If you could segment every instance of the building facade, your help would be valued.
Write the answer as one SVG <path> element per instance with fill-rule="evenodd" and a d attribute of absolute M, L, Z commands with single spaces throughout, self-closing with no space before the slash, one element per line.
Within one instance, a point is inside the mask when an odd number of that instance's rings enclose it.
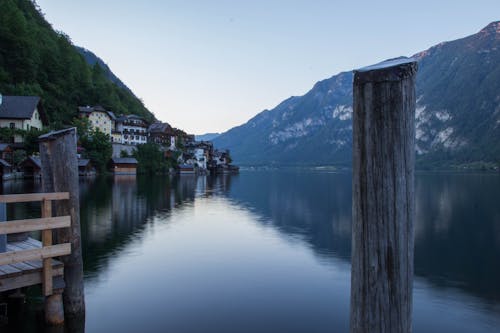
<path fill-rule="evenodd" d="M 113 113 L 104 109 L 102 106 L 93 106 L 95 107 L 88 106 L 78 107 L 79 116 L 82 118 L 87 118 L 92 129 L 96 129 L 103 133 L 107 134 L 112 138 L 112 131 L 115 126 L 115 117 Z"/>
<path fill-rule="evenodd" d="M 138 116 L 134 115 L 123 115 L 116 119 L 116 130 L 122 133 L 123 138 L 122 139 L 122 144 L 134 145 L 143 144 L 147 143 L 147 139 L 148 133 L 147 134 L 148 125 L 144 119 Z"/>
<path fill-rule="evenodd" d="M 41 130 L 47 123 L 44 111 L 41 105 L 39 96 L 4 96 L 0 94 L 0 127 L 15 129 L 19 129 L 28 131 L 32 129 Z M 19 135 L 14 135 L 10 141 L 13 143 L 23 143 L 23 138 Z"/>

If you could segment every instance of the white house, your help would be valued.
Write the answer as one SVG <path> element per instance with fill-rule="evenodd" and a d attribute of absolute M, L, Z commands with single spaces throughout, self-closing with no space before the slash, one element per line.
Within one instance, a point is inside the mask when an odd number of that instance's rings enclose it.
<path fill-rule="evenodd" d="M 20 129 L 25 130 L 36 129 L 41 130 L 47 123 L 45 114 L 40 102 L 40 97 L 36 96 L 4 96 L 0 94 L 0 127 L 6 127 L 14 129 Z M 22 143 L 24 139 L 19 135 L 15 135 L 12 139 L 13 143 Z"/>
<path fill-rule="evenodd" d="M 107 134 L 112 138 L 112 131 L 115 127 L 115 122 L 116 116 L 111 112 L 106 110 L 101 106 L 93 106 L 95 107 L 87 106 L 79 106 L 78 109 L 79 115 L 82 119 L 84 117 L 88 119 L 92 129 L 97 129 L 103 133 Z"/>
<path fill-rule="evenodd" d="M 136 115 L 122 115 L 116 119 L 116 131 L 122 133 L 123 139 L 122 143 L 125 144 L 131 145 L 146 144 L 148 132 L 147 134 L 148 125 L 144 119 Z"/>

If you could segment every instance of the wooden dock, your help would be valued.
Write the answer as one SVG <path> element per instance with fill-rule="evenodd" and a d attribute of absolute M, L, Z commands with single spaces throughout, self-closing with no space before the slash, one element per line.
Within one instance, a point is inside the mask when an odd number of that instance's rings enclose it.
<path fill-rule="evenodd" d="M 0 265 L 0 292 L 26 287 L 43 283 L 43 259 L 34 259 L 10 264 Z M 18 253 L 27 250 L 38 252 L 42 249 L 42 242 L 39 241 L 32 238 L 27 238 L 26 240 L 7 244 L 7 253 Z M 64 270 L 63 264 L 59 260 L 52 259 L 51 262 L 52 269 L 53 289 L 64 289 L 64 282 L 63 278 Z"/>
<path fill-rule="evenodd" d="M 45 315 L 47 323 L 56 325 L 64 323 L 64 315 L 62 295 L 65 286 L 64 279 L 64 264 L 52 258 L 71 254 L 71 243 L 53 244 L 53 229 L 70 228 L 72 224 L 72 219 L 70 215 L 53 217 L 52 210 L 53 201 L 62 200 L 68 200 L 70 197 L 68 192 L 57 192 L 55 193 L 41 193 L 0 195 L 0 205 L 13 204 L 23 202 L 32 202 L 37 201 L 41 202 L 41 218 L 8 221 L 0 223 L 0 235 L 17 234 L 25 235 L 36 230 L 41 232 L 41 241 L 25 236 L 19 237 L 19 241 L 7 242 L 6 252 L 0 252 L 0 293 L 40 284 L 42 285 L 42 294 L 45 298 Z"/>

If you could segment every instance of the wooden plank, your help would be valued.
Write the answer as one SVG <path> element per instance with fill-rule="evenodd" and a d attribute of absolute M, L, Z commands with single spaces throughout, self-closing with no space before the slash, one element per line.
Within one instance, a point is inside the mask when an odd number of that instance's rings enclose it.
<path fill-rule="evenodd" d="M 4 277 L 9 277 L 21 275 L 28 272 L 35 271 L 42 272 L 43 265 L 42 264 L 42 260 L 34 260 L 30 261 L 23 261 L 22 263 L 30 266 L 27 271 L 22 270 L 16 267 L 17 264 L 5 265 L 0 265 L 0 282 Z M 64 267 L 62 263 L 58 261 L 53 259 L 51 264 L 53 270 L 58 269 Z"/>
<path fill-rule="evenodd" d="M 33 245 L 35 247 L 42 247 L 42 242 L 38 240 L 34 239 L 30 237 L 28 239 L 23 242 Z"/>
<path fill-rule="evenodd" d="M 29 261 L 24 261 L 24 263 L 28 264 L 38 269 L 42 269 L 43 265 L 42 260 L 27 260 Z"/>
<path fill-rule="evenodd" d="M 48 296 L 52 294 L 53 290 L 52 267 L 51 262 L 51 258 L 44 258 L 43 261 L 43 275 L 42 292 L 44 296 Z M 42 218 L 52 218 L 52 202 L 45 199 L 42 203 L 42 213 L 41 211 Z M 42 244 L 44 248 L 52 245 L 52 230 L 42 230 Z M 71 221 L 68 215 L 69 219 L 69 226 Z"/>
<path fill-rule="evenodd" d="M 71 216 L 60 216 L 58 217 L 44 217 L 36 219 L 14 220 L 6 222 L 2 222 L 0 225 L 0 234 L 8 234 L 44 230 L 71 227 Z"/>
<path fill-rule="evenodd" d="M 7 247 L 7 252 L 8 252 L 22 251 L 27 250 L 23 248 L 18 245 L 18 242 L 17 242 L 13 244 L 8 244 Z"/>
<path fill-rule="evenodd" d="M 30 265 L 25 262 L 17 262 L 19 263 L 14 263 L 10 265 L 22 271 L 24 273 L 22 274 L 34 271 L 39 271 L 39 268 L 35 268 L 34 266 Z"/>
<path fill-rule="evenodd" d="M 15 242 L 14 245 L 19 248 L 24 249 L 31 249 L 36 248 L 36 247 L 32 245 L 25 240 L 23 241 Z"/>
<path fill-rule="evenodd" d="M 51 193 L 32 193 L 18 194 L 0 195 L 0 202 L 8 203 L 31 202 L 35 201 L 52 200 L 64 200 L 69 199 L 69 192 L 55 192 Z"/>
<path fill-rule="evenodd" d="M 5 275 L 22 274 L 22 271 L 19 269 L 11 265 L 1 265 L 0 268 L 0 273 L 1 271 L 0 277 L 2 277 Z"/>
<path fill-rule="evenodd" d="M 16 276 L 12 276 L 0 279 L 0 292 L 3 292 L 9 290 L 21 288 L 38 284 L 42 283 L 42 274 L 41 270 L 36 272 L 33 272 Z M 53 276 L 60 276 L 64 274 L 64 268 L 57 268 L 53 270 Z"/>
<path fill-rule="evenodd" d="M 63 256 L 67 255 L 71 253 L 71 243 L 64 243 L 36 249 L 27 250 L 10 252 L 0 253 L 0 265 L 10 264 L 29 260 L 50 258 L 52 257 Z"/>

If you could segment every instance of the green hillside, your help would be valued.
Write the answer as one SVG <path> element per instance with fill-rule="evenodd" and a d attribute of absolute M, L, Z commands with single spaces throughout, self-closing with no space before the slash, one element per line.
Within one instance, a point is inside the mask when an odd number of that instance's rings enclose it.
<path fill-rule="evenodd" d="M 154 115 L 148 111 L 140 100 L 124 88 L 118 86 L 107 78 L 103 69 L 98 65 L 90 66 L 75 48 L 68 36 L 61 32 L 56 32 L 46 20 L 40 10 L 35 3 L 29 0 L 0 0 L 0 93 L 4 95 L 36 95 L 42 98 L 44 108 L 48 115 L 51 127 L 58 127 L 70 123 L 76 114 L 77 106 L 82 105 L 101 105 L 117 114 L 128 114 L 133 113 L 143 117 L 150 121 L 154 120 Z"/>

